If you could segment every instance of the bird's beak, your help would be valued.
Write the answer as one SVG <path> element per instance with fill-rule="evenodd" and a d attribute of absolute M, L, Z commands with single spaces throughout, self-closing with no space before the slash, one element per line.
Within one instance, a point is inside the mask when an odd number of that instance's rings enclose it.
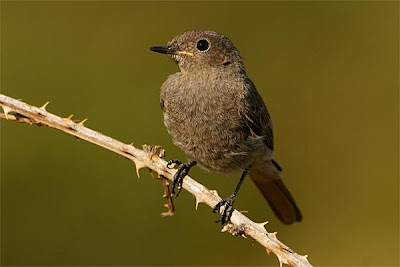
<path fill-rule="evenodd" d="M 176 50 L 169 46 L 157 46 L 153 47 L 150 47 L 149 49 L 154 52 L 166 54 L 175 54 Z"/>
<path fill-rule="evenodd" d="M 180 51 L 173 48 L 167 45 L 168 46 L 157 46 L 148 48 L 151 50 L 151 51 L 166 54 L 175 55 L 182 54 L 190 56 L 194 56 L 193 53 L 185 51 Z"/>

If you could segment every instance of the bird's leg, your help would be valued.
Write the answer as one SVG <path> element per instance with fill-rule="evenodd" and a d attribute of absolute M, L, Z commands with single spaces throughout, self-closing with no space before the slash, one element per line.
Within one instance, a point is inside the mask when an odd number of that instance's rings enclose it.
<path fill-rule="evenodd" d="M 215 222 L 217 223 L 221 222 L 222 225 L 229 221 L 231 217 L 234 210 L 233 205 L 236 199 L 236 196 L 247 174 L 249 170 L 250 169 L 245 169 L 241 176 L 241 177 L 232 195 L 231 195 L 227 198 L 222 200 L 217 204 L 214 206 L 213 211 L 214 213 L 219 212 L 221 207 L 223 206 L 223 210 L 222 210 L 220 219 Z"/>
<path fill-rule="evenodd" d="M 177 172 L 175 173 L 171 191 L 174 195 L 175 193 L 175 188 L 177 185 L 178 191 L 175 197 L 178 197 L 181 191 L 184 177 L 187 175 L 191 167 L 195 166 L 198 163 L 195 161 L 191 161 L 187 163 L 183 163 L 178 160 L 170 160 L 167 164 L 167 168 L 172 169 L 171 165 L 175 163 L 175 164 L 179 165 Z"/>

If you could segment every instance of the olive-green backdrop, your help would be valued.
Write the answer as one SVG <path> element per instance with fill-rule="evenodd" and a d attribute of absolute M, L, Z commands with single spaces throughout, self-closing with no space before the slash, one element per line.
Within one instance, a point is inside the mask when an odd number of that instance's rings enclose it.
<path fill-rule="evenodd" d="M 245 182 L 236 204 L 237 209 L 247 210 L 250 218 L 259 222 L 269 220 L 268 231 L 278 231 L 278 237 L 300 254 L 308 254 L 311 262 L 318 266 L 334 266 L 399 265 L 399 156 L 398 149 L 399 51 L 398 2 L 92 2 L 11 2 L 1 1 L 1 92 L 37 106 L 49 101 L 48 110 L 62 116 L 74 113 L 76 118 L 88 118 L 87 126 L 127 143 L 163 145 L 169 158 L 185 159 L 184 155 L 172 142 L 164 127 L 159 102 L 159 87 L 168 75 L 179 70 L 169 57 L 149 52 L 148 47 L 163 44 L 184 31 L 197 28 L 219 31 L 229 37 L 241 51 L 248 73 L 268 105 L 275 127 L 276 159 L 284 169 L 283 178 L 295 197 L 304 215 L 304 222 L 285 227 L 275 217 L 250 180 Z M 161 184 L 142 169 L 142 179 L 137 179 L 133 164 L 120 156 L 56 130 L 1 120 L 1 265 L 227 265 L 279 265 L 276 256 L 267 255 L 262 247 L 220 231 L 221 226 L 213 222 L 219 217 L 202 204 L 196 212 L 193 197 L 184 191 L 176 201 L 176 216 L 163 220 L 159 214 L 165 210 Z M 240 176 L 209 173 L 194 167 L 192 176 L 225 198 L 232 192 Z"/>

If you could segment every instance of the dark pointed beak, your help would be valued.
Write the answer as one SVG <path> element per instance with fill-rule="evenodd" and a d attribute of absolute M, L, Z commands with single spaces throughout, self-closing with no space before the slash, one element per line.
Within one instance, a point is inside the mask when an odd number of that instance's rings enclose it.
<path fill-rule="evenodd" d="M 175 54 L 176 50 L 171 48 L 170 46 L 156 46 L 154 47 L 150 47 L 149 49 L 154 52 L 166 54 Z"/>

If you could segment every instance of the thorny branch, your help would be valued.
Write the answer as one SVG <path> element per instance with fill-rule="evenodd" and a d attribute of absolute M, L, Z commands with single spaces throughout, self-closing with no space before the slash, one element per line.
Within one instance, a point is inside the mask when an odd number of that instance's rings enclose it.
<path fill-rule="evenodd" d="M 143 150 L 135 147 L 131 144 L 125 144 L 119 141 L 92 130 L 84 126 L 85 119 L 79 122 L 72 120 L 72 115 L 66 118 L 62 118 L 51 113 L 46 110 L 48 102 L 39 108 L 1 94 L 0 95 L 0 106 L 3 108 L 4 114 L 0 114 L 0 118 L 26 123 L 38 125 L 45 125 L 62 131 L 84 140 L 105 148 L 133 161 L 135 163 L 137 172 L 139 175 L 139 169 L 146 167 L 156 172 L 163 183 L 164 189 L 164 194 L 167 199 L 168 212 L 163 213 L 164 217 L 172 215 L 174 211 L 169 186 L 167 179 L 172 180 L 176 170 L 166 168 L 167 163 L 163 158 L 163 150 L 158 146 L 150 146 L 144 145 Z M 223 227 L 222 232 L 226 231 L 236 236 L 250 237 L 265 247 L 266 251 L 274 253 L 278 257 L 281 267 L 283 263 L 293 266 L 313 266 L 307 261 L 307 256 L 303 256 L 296 253 L 283 243 L 277 239 L 276 233 L 268 233 L 265 228 L 267 222 L 261 223 L 255 223 L 235 209 L 231 218 L 231 222 Z M 192 194 L 196 200 L 196 209 L 199 203 L 204 203 L 213 208 L 221 199 L 215 190 L 208 189 L 188 176 L 183 180 L 183 188 Z"/>

